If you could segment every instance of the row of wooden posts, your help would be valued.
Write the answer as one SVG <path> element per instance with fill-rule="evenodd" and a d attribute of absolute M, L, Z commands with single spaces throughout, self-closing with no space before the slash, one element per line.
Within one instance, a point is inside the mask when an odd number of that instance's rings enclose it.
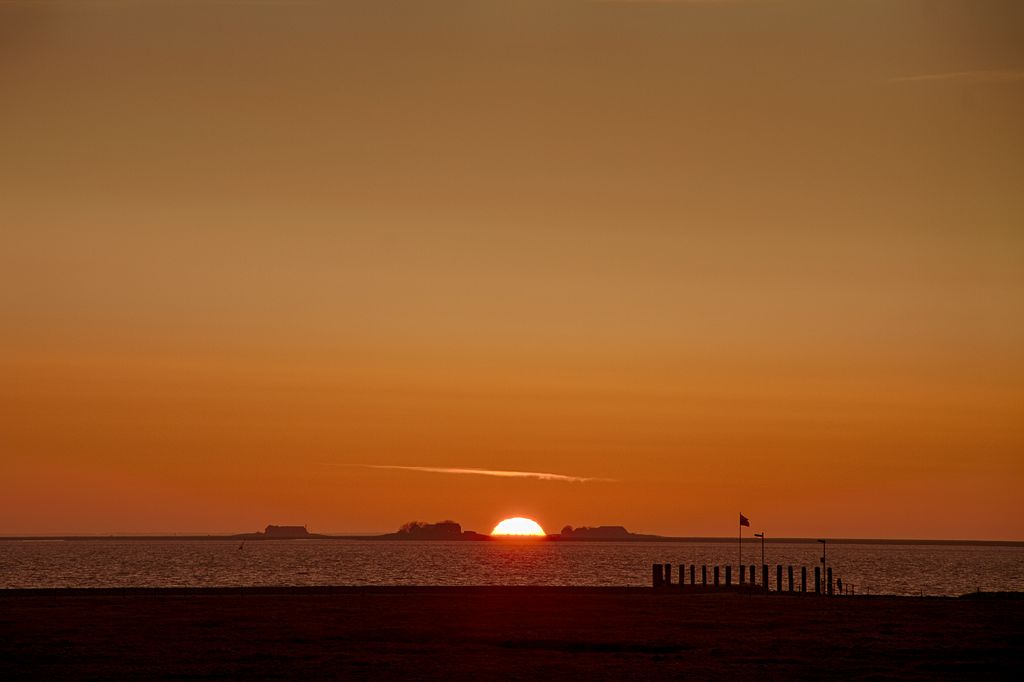
<path fill-rule="evenodd" d="M 668 563 L 655 563 L 652 567 L 652 586 L 659 589 L 675 586 L 685 588 L 689 586 L 706 588 L 733 587 L 732 565 L 724 566 L 724 586 L 721 580 L 722 576 L 718 565 L 713 566 L 712 582 L 709 582 L 708 568 L 707 564 L 699 566 L 700 582 L 697 581 L 697 565 L 689 564 L 689 584 L 685 580 L 685 564 L 679 564 L 679 582 L 674 584 L 672 578 L 672 565 Z M 769 565 L 764 563 L 761 567 L 761 586 L 756 585 L 756 565 L 749 565 L 749 584 L 747 580 L 746 566 L 739 566 L 739 578 L 738 587 L 749 586 L 748 590 L 761 587 L 765 592 L 769 592 Z M 824 585 L 822 581 L 822 568 L 817 565 L 814 569 L 814 594 L 834 595 L 832 567 L 826 567 Z M 803 565 L 800 569 L 799 593 L 807 593 L 808 568 Z M 775 592 L 783 592 L 783 566 L 777 564 L 775 574 Z M 788 592 L 795 593 L 794 567 L 789 565 L 786 572 Z"/>

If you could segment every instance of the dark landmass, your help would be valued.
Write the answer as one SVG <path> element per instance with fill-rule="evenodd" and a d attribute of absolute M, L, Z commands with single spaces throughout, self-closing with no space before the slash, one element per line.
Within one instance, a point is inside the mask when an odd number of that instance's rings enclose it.
<path fill-rule="evenodd" d="M 986 592 L 980 591 L 963 594 L 958 598 L 965 599 L 988 599 L 1011 600 L 1024 600 L 1024 592 L 1008 591 L 994 591 Z"/>
<path fill-rule="evenodd" d="M 326 535 L 309 533 L 307 526 L 284 526 L 268 525 L 263 532 L 240 534 L 229 536 L 230 539 L 253 540 L 309 539 L 325 539 L 331 537 Z"/>
<path fill-rule="evenodd" d="M 659 540 L 663 538 L 655 535 L 647 535 L 632 533 L 622 526 L 581 527 L 577 528 L 568 525 L 562 528 L 560 534 L 547 536 L 553 540 L 599 540 L 632 541 Z"/>
<path fill-rule="evenodd" d="M 363 538 L 373 540 L 402 540 L 489 541 L 494 539 L 490 536 L 477 533 L 473 531 L 463 531 L 460 524 L 449 520 L 431 524 L 417 521 L 406 523 L 395 533 Z"/>
<path fill-rule="evenodd" d="M 867 679 L 1021 679 L 1024 674 L 1024 610 L 1019 599 L 860 597 L 826 598 L 812 596 L 660 593 L 648 588 L 489 587 L 472 588 L 390 587 L 343 588 L 134 589 L 122 590 L 0 590 L 0 676 L 4 679 L 201 679 L 251 678 L 574 679 Z"/>

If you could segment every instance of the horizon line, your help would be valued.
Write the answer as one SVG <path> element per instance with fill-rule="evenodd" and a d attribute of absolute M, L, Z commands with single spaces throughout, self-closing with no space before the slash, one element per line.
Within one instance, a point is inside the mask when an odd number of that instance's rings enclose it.
<path fill-rule="evenodd" d="M 195 538 L 228 539 L 255 531 L 222 532 L 182 531 L 178 532 L 119 532 L 97 533 L 52 533 L 0 534 L 0 540 L 40 540 L 131 538 L 160 539 Z M 1024 539 L 922 538 L 868 537 L 827 537 L 815 536 L 779 536 L 765 538 L 766 543 L 818 542 L 822 539 L 835 544 L 850 543 L 911 544 L 1010 544 L 1024 546 Z M 696 542 L 737 542 L 738 537 L 725 535 L 692 536 L 676 535 L 661 535 L 644 533 L 652 542 L 665 541 Z M 330 539 L 367 538 L 390 534 L 395 531 L 335 531 L 314 533 Z M 616 538 L 585 538 L 571 541 L 576 542 L 644 542 L 644 538 L 633 540 L 624 540 Z M 761 538 L 744 537 L 742 541 L 758 544 Z M 545 537 L 557 536 L 561 533 L 549 533 Z"/>

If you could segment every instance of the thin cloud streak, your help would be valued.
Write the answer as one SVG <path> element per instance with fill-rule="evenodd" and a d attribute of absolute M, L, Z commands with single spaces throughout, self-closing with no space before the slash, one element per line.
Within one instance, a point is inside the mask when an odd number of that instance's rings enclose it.
<path fill-rule="evenodd" d="M 1024 70 L 1003 69 L 1005 70 L 989 70 L 961 71 L 926 74 L 890 78 L 887 82 L 894 83 L 956 81 L 974 83 L 989 83 L 1010 82 L 1024 80 Z"/>
<path fill-rule="evenodd" d="M 353 466 L 362 468 L 409 471 L 444 474 L 489 476 L 511 478 L 529 478 L 547 481 L 572 482 L 613 482 L 614 479 L 605 478 L 576 476 L 544 472 L 536 472 L 466 468 L 387 465 L 353 464 L 355 465 L 335 465 L 339 466 Z"/>

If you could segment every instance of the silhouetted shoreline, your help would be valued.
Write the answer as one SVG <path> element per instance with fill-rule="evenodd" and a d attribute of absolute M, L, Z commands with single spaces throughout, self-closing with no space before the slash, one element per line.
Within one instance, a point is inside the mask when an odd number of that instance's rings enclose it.
<path fill-rule="evenodd" d="M 425 593 L 442 594 L 458 597 L 470 596 L 475 593 L 496 592 L 540 596 L 555 594 L 581 595 L 638 594 L 653 591 L 651 587 L 629 586 L 562 586 L 540 585 L 481 585 L 477 586 L 455 585 L 282 585 L 276 586 L 161 587 L 90 587 L 46 588 L 0 588 L 0 598 L 56 596 L 106 597 L 111 596 L 141 597 L 148 596 L 198 596 L 253 595 L 304 596 L 355 595 Z M 834 597 L 830 599 L 883 600 L 948 600 L 965 599 L 1024 600 L 1024 592 L 1012 591 L 971 592 L 956 596 L 938 595 L 863 595 Z M 768 598 L 826 599 L 820 595 L 778 593 L 772 592 Z M 703 596 L 726 596 L 730 593 L 725 589 L 686 593 L 682 597 Z M 661 592 L 662 597 L 673 599 L 681 595 Z M 745 596 L 762 597 L 758 589 Z"/>
<path fill-rule="evenodd" d="M 0 676 L 6 679 L 155 678 L 218 678 L 263 677 L 297 679 L 353 677 L 436 679 L 538 679 L 558 676 L 589 679 L 710 678 L 920 679 L 1019 678 L 1024 669 L 1015 644 L 1024 638 L 1024 614 L 1018 594 L 971 598 L 865 596 L 833 599 L 791 596 L 661 593 L 649 588 L 595 587 L 268 587 L 264 588 L 145 588 L 0 591 Z"/>

